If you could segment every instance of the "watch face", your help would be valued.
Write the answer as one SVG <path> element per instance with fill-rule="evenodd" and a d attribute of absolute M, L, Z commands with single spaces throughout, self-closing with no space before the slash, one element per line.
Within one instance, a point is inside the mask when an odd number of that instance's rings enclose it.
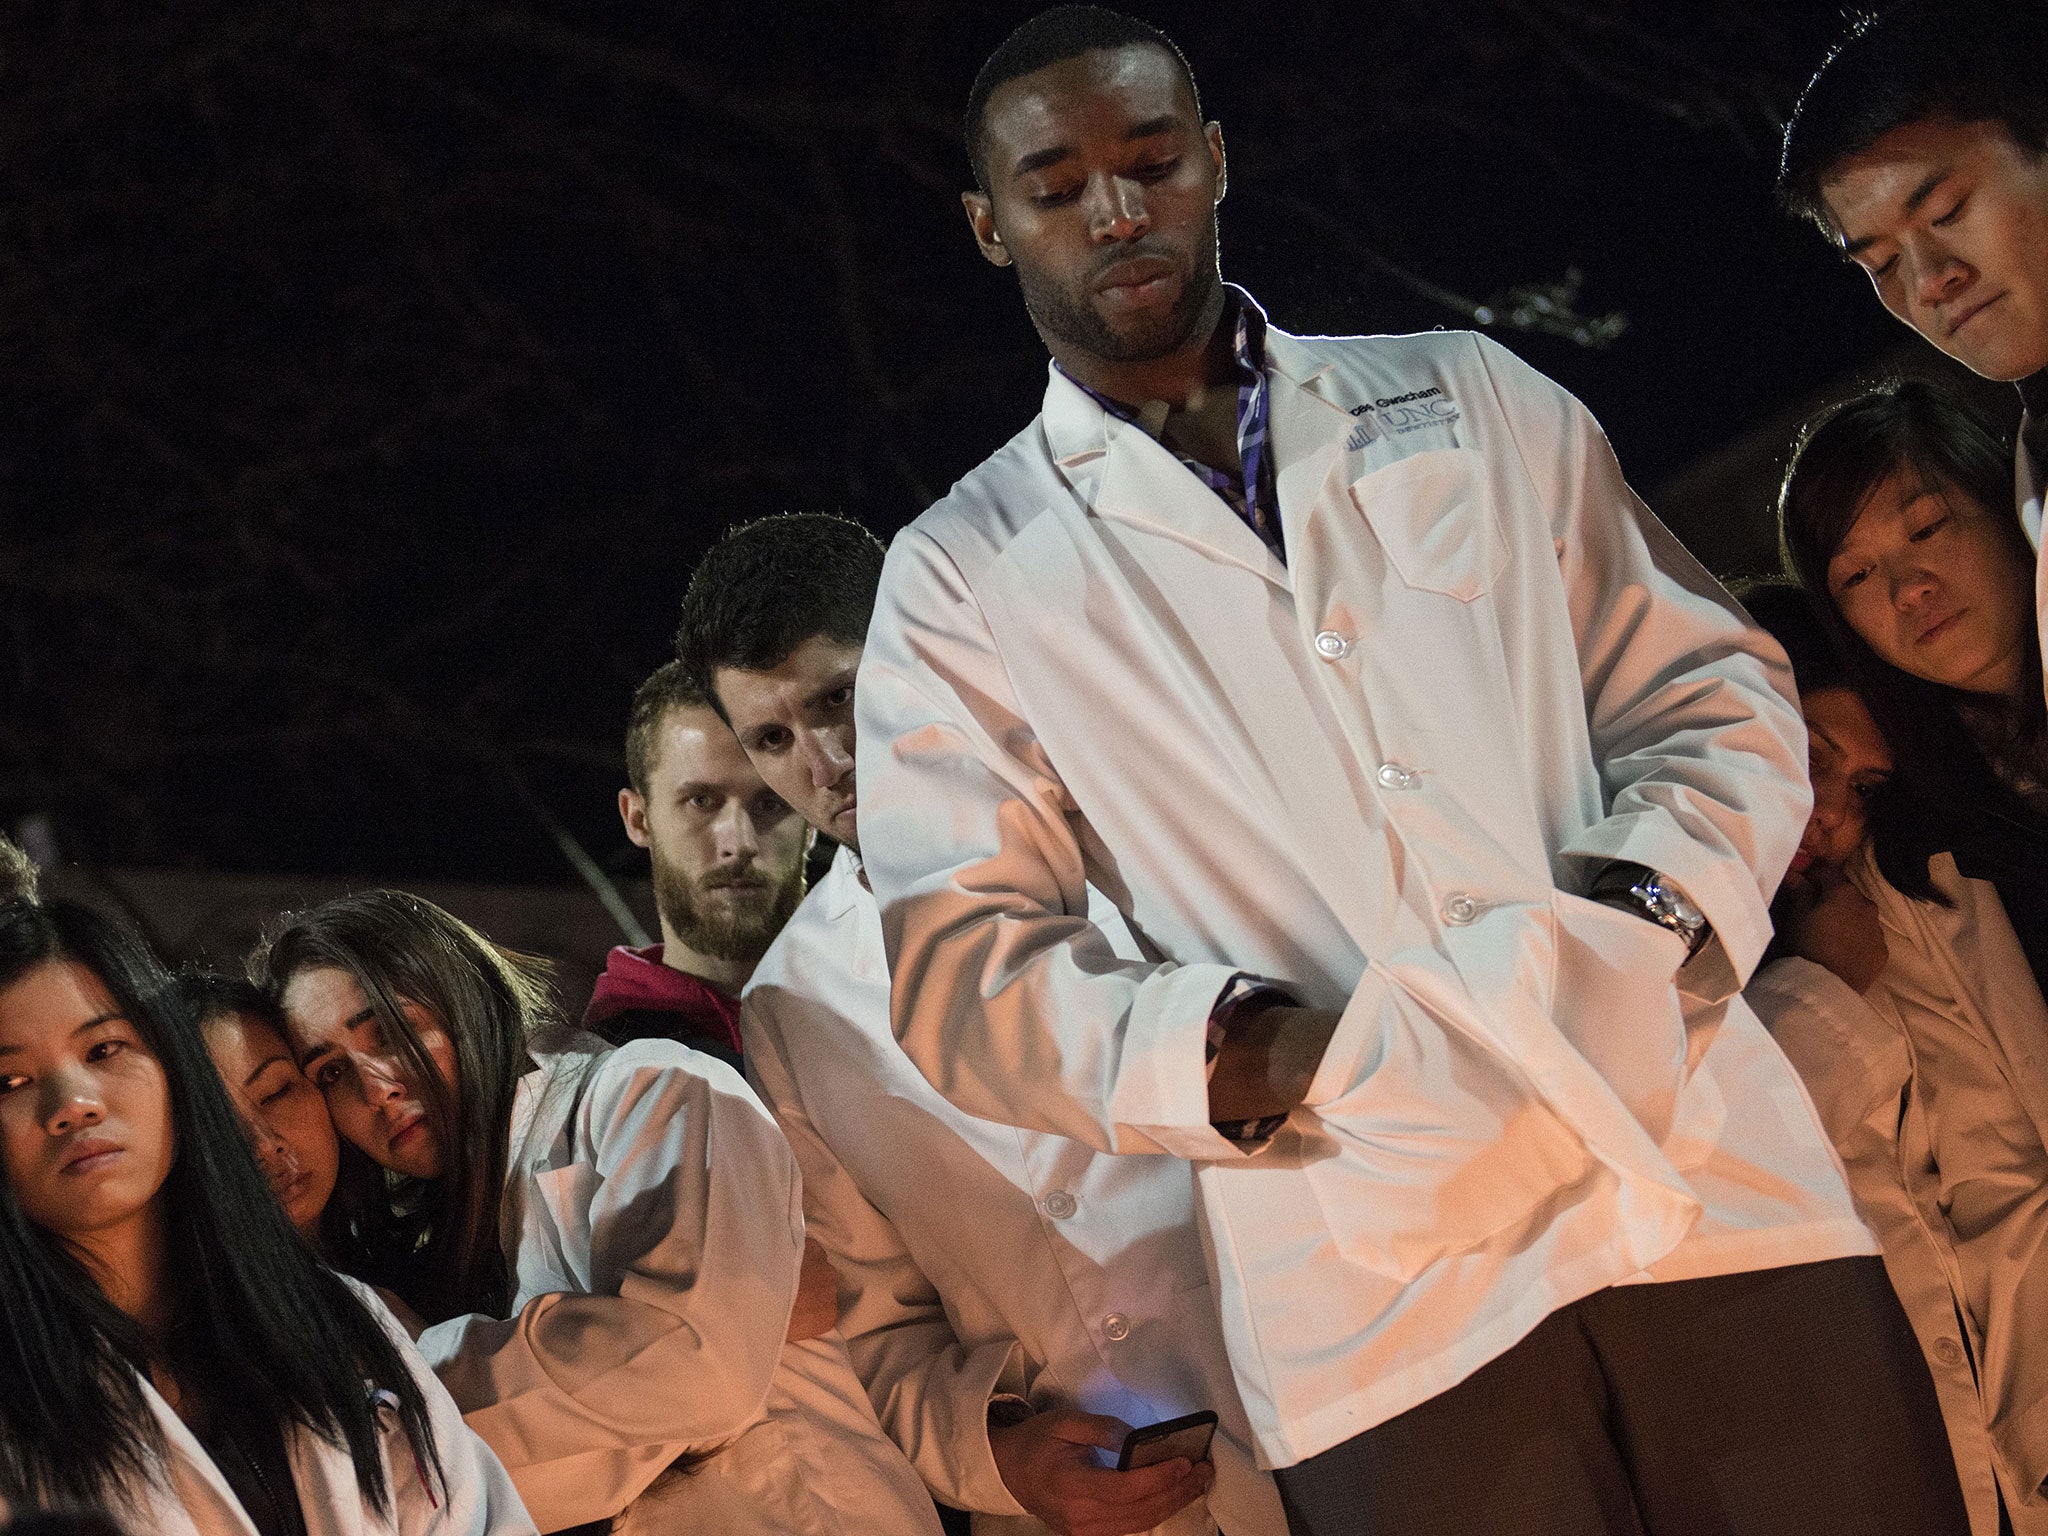
<path fill-rule="evenodd" d="M 1704 923 L 1704 915 L 1679 889 L 1659 878 L 1654 877 L 1644 886 L 1658 913 L 1668 916 L 1686 928 L 1696 928 Z"/>

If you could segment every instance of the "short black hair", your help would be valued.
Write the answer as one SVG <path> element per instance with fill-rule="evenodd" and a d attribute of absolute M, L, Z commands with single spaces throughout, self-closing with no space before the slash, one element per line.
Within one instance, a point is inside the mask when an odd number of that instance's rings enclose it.
<path fill-rule="evenodd" d="M 1785 131 L 1777 191 L 1786 210 L 1836 234 L 1821 197 L 1821 184 L 1842 163 L 1897 128 L 1927 120 L 1998 123 L 2018 144 L 2038 155 L 2048 143 L 2048 0 L 1905 0 L 1880 13 L 1861 16 L 1833 48 L 1804 91 Z"/>
<path fill-rule="evenodd" d="M 1092 51 L 1147 45 L 1164 51 L 1179 69 L 1200 118 L 1200 96 L 1192 71 L 1182 51 L 1164 32 L 1144 21 L 1104 7 L 1085 4 L 1060 4 L 1037 14 L 1014 29 L 982 65 L 970 89 L 965 110 L 966 151 L 978 186 L 985 192 L 991 187 L 981 141 L 989 97 L 1002 85 L 1043 68 Z"/>
<path fill-rule="evenodd" d="M 1755 623 L 1786 651 L 1801 695 L 1829 689 L 1853 686 L 1826 624 L 1807 591 L 1795 581 L 1781 576 L 1738 583 L 1733 592 Z"/>
<path fill-rule="evenodd" d="M 656 746 L 662 724 L 674 709 L 707 707 L 710 702 L 702 685 L 680 661 L 671 657 L 639 685 L 632 698 L 624 746 L 629 785 L 644 798 L 658 757 Z"/>
<path fill-rule="evenodd" d="M 732 529 L 699 563 L 684 595 L 676 638 L 677 660 L 721 717 L 728 718 L 711 682 L 718 667 L 754 672 L 772 671 L 808 639 L 821 636 L 842 644 L 863 645 L 879 585 L 885 550 L 875 536 L 859 523 L 834 513 L 794 513 L 765 517 Z"/>

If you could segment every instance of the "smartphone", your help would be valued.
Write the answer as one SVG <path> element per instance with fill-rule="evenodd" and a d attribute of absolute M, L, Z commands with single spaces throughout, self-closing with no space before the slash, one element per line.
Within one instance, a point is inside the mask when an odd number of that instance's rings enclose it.
<path fill-rule="evenodd" d="M 1218 1420 L 1215 1411 L 1204 1410 L 1173 1419 L 1132 1429 L 1123 1442 L 1116 1467 L 1120 1471 L 1137 1469 L 1180 1458 L 1199 1463 L 1206 1458 Z"/>

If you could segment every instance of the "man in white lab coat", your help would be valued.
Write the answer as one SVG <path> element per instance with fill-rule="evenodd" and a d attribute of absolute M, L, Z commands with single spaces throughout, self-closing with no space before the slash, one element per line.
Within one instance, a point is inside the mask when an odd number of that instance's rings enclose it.
<path fill-rule="evenodd" d="M 2016 466 L 2018 504 L 2029 537 L 2042 543 L 2042 486 L 2048 482 L 2048 73 L 2048 8 L 2032 0 L 1909 0 L 1855 24 L 1810 83 L 1786 132 L 1778 192 L 1788 209 L 1812 222 L 1868 275 L 1884 308 L 1938 348 L 1982 376 L 2016 383 L 2027 409 Z M 2037 579 L 2037 605 L 2048 626 L 2048 565 Z"/>
<path fill-rule="evenodd" d="M 1770 932 L 1765 903 L 1806 822 L 1802 732 L 1778 653 L 1628 492 L 1606 443 L 1576 400 L 1472 334 L 1314 340 L 1284 335 L 1216 269 L 1224 149 L 1176 49 L 1153 29 L 1095 8 L 1061 7 L 1013 33 L 976 80 L 966 118 L 979 187 L 964 199 L 983 256 L 1011 267 L 1054 362 L 1042 414 L 896 539 L 885 570 L 857 695 L 864 846 L 889 950 L 895 1030 L 909 1057 L 958 1108 L 1122 1152 L 1171 1152 L 1194 1164 L 1221 1318 L 1241 1396 L 1297 1532 L 1962 1532 L 1966 1522 L 1925 1367 L 1799 1082 L 1738 995 Z M 1115 902 L 1146 959 L 1122 959 L 1086 915 L 1090 885 Z"/>
<path fill-rule="evenodd" d="M 731 533 L 699 566 L 684 601 L 677 645 L 772 788 L 845 846 L 755 971 L 741 1012 L 749 1071 L 789 1137 L 803 1175 L 807 1232 L 825 1247 L 845 1281 L 840 1331 L 886 1426 L 942 1501 L 975 1512 L 976 1532 L 1185 1533 L 1279 1536 L 1285 1525 L 1270 1478 L 1256 1469 L 1209 1295 L 1188 1164 L 1169 1155 L 1121 1156 L 961 1114 L 929 1087 L 893 1040 L 879 914 L 861 875 L 853 755 L 852 687 L 882 565 L 882 547 L 858 524 L 828 515 L 767 518 Z M 1115 1451 L 1129 1429 L 1208 1409 L 1223 1420 L 1210 1457 L 1122 1473 L 1099 1465 L 1095 1450 Z"/>

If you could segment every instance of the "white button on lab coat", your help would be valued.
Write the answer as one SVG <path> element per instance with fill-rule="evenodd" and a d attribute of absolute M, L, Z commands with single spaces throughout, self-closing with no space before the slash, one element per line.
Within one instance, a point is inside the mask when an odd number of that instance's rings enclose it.
<path fill-rule="evenodd" d="M 1264 1458 L 1289 1466 L 1452 1386 L 1562 1305 L 1617 1281 L 1679 1279 L 1873 1251 L 1799 1082 L 1736 992 L 1769 936 L 1766 902 L 1807 818 L 1803 735 L 1782 657 L 1629 493 L 1602 436 L 1576 400 L 1490 342 L 1467 334 L 1307 340 L 1269 332 L 1270 426 L 1286 565 L 1171 454 L 1054 372 L 1042 415 L 898 537 L 889 555 L 857 689 L 863 838 L 893 963 L 895 1028 L 911 1060 L 961 1109 L 1125 1151 L 1168 1151 L 1196 1161 L 1229 1355 Z M 1268 977 L 1342 1018 L 1301 1112 L 1272 1147 L 1252 1156 L 1209 1127 L 1203 1045 L 1211 1006 L 1236 972 Z M 1718 936 L 1673 985 L 1684 947 L 1664 929 L 1569 893 L 1611 858 L 1663 870 L 1704 910 Z M 1151 963 L 1120 962 L 1082 915 L 1090 883 L 1116 902 Z M 1377 782 L 1389 761 L 1420 773 L 1408 790 Z"/>
<path fill-rule="evenodd" d="M 466 1427 L 457 1408 L 410 1340 L 366 1285 L 348 1281 L 386 1328 L 423 1392 L 446 1488 L 432 1489 L 421 1478 L 422 1463 L 394 1410 L 381 1412 L 382 1454 L 391 1508 L 380 1518 L 365 1504 L 348 1449 L 287 1425 L 287 1452 L 308 1536 L 534 1536 L 535 1528 L 508 1476 L 488 1446 Z M 147 1379 L 139 1383 L 166 1443 L 168 1480 L 142 1489 L 110 1492 L 105 1504 L 124 1530 L 141 1536 L 254 1536 L 257 1529 L 204 1447 Z M 7 1503 L 0 1499 L 0 1523 L 8 1517 Z"/>
<path fill-rule="evenodd" d="M 499 1450 L 539 1521 L 549 1531 L 627 1510 L 620 1532 L 717 1531 L 723 1536 L 864 1536 L 868 1531 L 936 1532 L 936 1516 L 913 1471 L 881 1432 L 835 1334 L 784 1347 L 803 1240 L 795 1161 L 775 1124 L 737 1072 L 670 1040 L 640 1040 L 612 1050 L 590 1035 L 553 1030 L 531 1048 L 539 1069 L 521 1080 L 513 1116 L 503 1234 L 516 1285 L 512 1321 L 470 1316 L 430 1327 L 420 1342 L 476 1428 Z M 715 1452 L 690 1475 L 655 1479 L 683 1451 Z"/>
<path fill-rule="evenodd" d="M 1233 1536 L 1283 1536 L 1286 1526 L 1271 1479 L 1254 1467 L 1248 1426 L 1236 1397 L 1207 1280 L 1189 1164 L 1167 1155 L 1106 1156 L 1082 1144 L 966 1116 L 939 1096 L 903 1055 L 890 1032 L 888 979 L 878 910 L 844 849 L 757 966 L 741 1010 L 749 1069 L 784 1126 L 802 1168 L 807 1222 L 842 1276 L 842 1332 L 885 1425 L 941 1499 L 976 1513 L 977 1533 L 1043 1532 L 1004 1487 L 988 1446 L 985 1409 L 993 1392 L 1019 1393 L 1041 1408 L 1076 1407 L 1145 1425 L 1206 1407 L 1219 1413 L 1211 1494 L 1160 1529 L 1159 1536 L 1226 1530 Z M 1112 910 L 1102 910 L 1104 926 L 1129 944 Z"/>

